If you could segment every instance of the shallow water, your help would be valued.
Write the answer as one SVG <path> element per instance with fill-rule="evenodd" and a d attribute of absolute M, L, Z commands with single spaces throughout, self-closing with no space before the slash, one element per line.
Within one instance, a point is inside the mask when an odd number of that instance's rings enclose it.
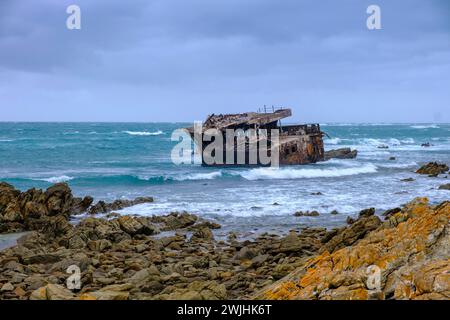
<path fill-rule="evenodd" d="M 236 230 L 245 233 L 282 230 L 311 225 L 318 226 L 333 226 L 343 224 L 348 215 L 354 215 L 362 209 L 375 206 L 379 211 L 401 205 L 418 196 L 428 196 L 434 203 L 450 198 L 447 190 L 437 190 L 438 186 L 449 181 L 444 178 L 431 178 L 414 174 L 419 165 L 431 161 L 450 162 L 450 124 L 323 124 L 322 129 L 331 137 L 325 139 L 325 149 L 347 147 L 358 148 L 359 154 L 355 160 L 337 160 L 311 165 L 285 167 L 278 169 L 262 168 L 218 169 L 191 165 L 175 166 L 170 159 L 170 151 L 176 143 L 170 140 L 171 132 L 175 129 L 190 125 L 177 123 L 0 123 L 0 180 L 6 181 L 23 190 L 32 187 L 46 188 L 54 182 L 67 181 L 77 195 L 92 195 L 97 199 L 112 200 L 118 198 L 133 198 L 139 196 L 154 196 L 156 201 L 152 204 L 145 204 L 122 210 L 121 214 L 165 214 L 172 211 L 184 210 L 215 219 L 225 226 L 224 230 Z M 293 217 L 293 213 L 299 210 L 317 210 L 322 214 L 318 217 Z M 420 145 L 429 141 L 433 146 L 426 148 Z M 413 176 L 414 182 L 399 181 Z M 340 211 L 339 215 L 329 215 L 332 210 Z M 379 145 L 386 145 L 390 149 L 379 149 Z M 323 195 L 318 196 L 310 195 L 320 191 Z M 396 157 L 395 161 L 387 160 L 392 156 Z"/>
<path fill-rule="evenodd" d="M 18 233 L 4 234 L 0 235 L 0 251 L 5 249 L 16 245 L 18 239 L 27 234 L 27 232 L 22 232 Z"/>

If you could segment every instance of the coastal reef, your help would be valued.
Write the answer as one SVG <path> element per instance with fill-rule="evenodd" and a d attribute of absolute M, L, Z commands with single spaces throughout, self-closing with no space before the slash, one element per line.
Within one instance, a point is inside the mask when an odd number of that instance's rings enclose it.
<path fill-rule="evenodd" d="M 377 215 L 374 208 L 363 210 L 345 226 L 333 229 L 317 228 L 303 228 L 300 232 L 292 231 L 285 235 L 264 233 L 253 239 L 239 239 L 232 232 L 225 238 L 218 237 L 216 231 L 222 227 L 217 223 L 186 212 L 173 212 L 166 215 L 145 217 L 118 214 L 113 211 L 131 205 L 154 201 L 151 197 L 94 204 L 91 197 L 75 198 L 67 184 L 57 184 L 44 191 L 33 189 L 22 192 L 5 183 L 0 183 L 0 233 L 27 232 L 17 240 L 17 245 L 0 250 L 0 299 L 64 300 L 189 299 L 199 300 L 228 299 L 448 299 L 450 295 L 450 242 L 449 233 L 450 201 L 431 206 L 425 198 L 419 198 L 408 204 Z"/>

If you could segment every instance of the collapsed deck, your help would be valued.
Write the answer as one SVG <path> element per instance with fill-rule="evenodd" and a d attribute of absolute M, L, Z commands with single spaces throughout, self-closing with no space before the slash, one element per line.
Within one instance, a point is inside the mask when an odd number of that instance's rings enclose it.
<path fill-rule="evenodd" d="M 258 155 L 256 163 L 250 161 L 249 148 L 250 142 L 255 142 L 256 138 L 258 149 L 263 140 L 268 146 L 273 147 L 278 143 L 279 161 L 279 165 L 292 165 L 307 164 L 325 160 L 325 156 L 323 140 L 324 133 L 320 130 L 320 124 L 281 125 L 281 120 L 292 115 L 291 109 L 282 109 L 269 113 L 261 113 L 251 112 L 236 114 L 214 115 L 210 115 L 203 124 L 201 135 L 194 134 L 194 128 L 186 128 L 198 146 L 201 146 L 202 160 L 202 164 L 206 166 L 210 166 L 231 165 L 228 163 L 206 163 L 203 152 L 214 140 L 208 141 L 204 141 L 203 136 L 208 129 L 215 129 L 222 135 L 223 147 L 223 157 L 225 158 L 227 153 L 234 153 L 234 159 L 237 159 L 238 150 L 245 150 L 245 161 L 240 163 L 235 163 L 232 165 L 250 165 L 267 166 L 272 164 L 263 163 L 262 159 Z M 244 142 L 235 139 L 232 145 L 225 144 L 227 129 L 246 131 L 253 129 L 256 134 L 252 139 L 247 138 Z M 273 129 L 278 135 L 278 139 L 273 139 L 271 135 Z"/>

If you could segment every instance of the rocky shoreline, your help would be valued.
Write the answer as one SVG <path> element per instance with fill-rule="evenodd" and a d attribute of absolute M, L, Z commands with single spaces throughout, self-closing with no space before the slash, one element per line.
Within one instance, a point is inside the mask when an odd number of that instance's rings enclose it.
<path fill-rule="evenodd" d="M 382 216 L 376 216 L 374 207 L 361 211 L 358 218 L 349 220 L 347 226 L 328 230 L 324 228 L 306 228 L 299 232 L 291 231 L 288 235 L 263 234 L 252 240 L 239 240 L 233 232 L 224 240 L 214 238 L 213 230 L 221 228 L 219 224 L 186 212 L 175 212 L 164 216 L 142 217 L 116 215 L 114 211 L 140 203 L 153 202 L 151 197 L 115 201 L 111 203 L 99 202 L 94 205 L 91 197 L 75 198 L 67 184 L 56 184 L 44 191 L 33 189 L 22 192 L 5 183 L 0 183 L 0 233 L 28 232 L 19 239 L 17 245 L 0 251 L 0 299 L 41 300 L 80 299 L 88 300 L 161 299 L 362 299 L 376 298 L 381 299 L 397 298 L 450 299 L 450 242 L 449 233 L 450 201 L 432 206 L 424 199 L 418 199 L 403 207 L 386 211 Z M 382 269 L 380 288 L 371 290 L 366 271 L 371 265 Z M 449 171 L 440 164 L 428 164 L 420 173 L 434 176 Z M 79 273 L 79 288 L 70 291 L 67 286 L 75 269 Z M 71 223 L 70 217 L 85 212 L 92 214 L 76 224 Z"/>

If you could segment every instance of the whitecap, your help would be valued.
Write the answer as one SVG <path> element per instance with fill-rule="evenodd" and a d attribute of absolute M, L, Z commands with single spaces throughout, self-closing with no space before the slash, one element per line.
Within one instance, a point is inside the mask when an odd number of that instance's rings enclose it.
<path fill-rule="evenodd" d="M 61 176 L 57 176 L 46 178 L 36 178 L 32 180 L 34 180 L 45 181 L 51 183 L 55 183 L 66 182 L 71 180 L 75 178 L 69 176 L 63 175 Z"/>
<path fill-rule="evenodd" d="M 142 131 L 124 131 L 122 132 L 130 135 L 143 136 L 150 136 L 163 135 L 164 133 L 163 131 L 159 130 L 154 132 Z"/>
<path fill-rule="evenodd" d="M 427 128 L 438 129 L 439 127 L 439 126 L 432 124 L 428 125 L 416 125 L 410 126 L 411 128 L 418 129 L 429 129 Z"/>
<path fill-rule="evenodd" d="M 310 178 L 333 177 L 347 176 L 377 172 L 377 167 L 369 162 L 368 164 L 359 167 L 341 168 L 319 169 L 302 169 L 280 168 L 259 168 L 253 169 L 240 173 L 242 177 L 248 180 L 282 179 L 293 179 Z"/>

